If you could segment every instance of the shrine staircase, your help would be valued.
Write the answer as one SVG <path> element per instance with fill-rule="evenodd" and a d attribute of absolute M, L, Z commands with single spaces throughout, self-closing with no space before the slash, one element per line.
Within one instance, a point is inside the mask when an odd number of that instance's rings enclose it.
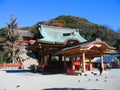
<path fill-rule="evenodd" d="M 34 65 L 38 65 L 38 61 L 37 60 L 32 52 L 28 52 L 26 49 L 21 50 L 21 53 L 19 55 L 19 56 L 22 62 L 22 68 L 27 69 L 31 68 L 29 67 L 34 64 Z"/>

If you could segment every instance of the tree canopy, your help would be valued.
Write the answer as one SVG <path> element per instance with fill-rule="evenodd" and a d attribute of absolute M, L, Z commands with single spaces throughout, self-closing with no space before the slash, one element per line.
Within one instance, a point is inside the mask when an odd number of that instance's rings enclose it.
<path fill-rule="evenodd" d="M 98 38 L 99 38 L 104 41 L 105 41 L 110 45 L 114 46 L 115 47 L 119 50 L 120 50 L 120 45 L 119 47 L 120 41 L 120 33 L 116 32 L 108 27 L 106 26 L 99 25 L 91 22 L 86 19 L 78 17 L 72 16 L 60 15 L 62 16 L 59 16 L 54 19 L 49 20 L 49 21 L 44 23 L 44 24 L 51 25 L 53 24 L 51 23 L 60 23 L 64 26 L 63 27 L 71 28 L 75 28 L 79 29 L 80 34 L 86 39 L 88 40 L 92 40 Z"/>
<path fill-rule="evenodd" d="M 30 32 L 34 34 L 34 36 L 35 36 L 37 32 L 37 28 L 35 27 L 39 24 L 42 24 L 56 26 L 70 28 L 74 28 L 78 29 L 80 34 L 86 39 L 89 40 L 87 41 L 93 40 L 97 38 L 99 38 L 104 41 L 105 41 L 110 45 L 116 47 L 116 49 L 120 51 L 120 32 L 116 32 L 108 27 L 106 26 L 99 25 L 91 22 L 84 18 L 74 16 L 66 15 L 61 15 L 57 17 L 48 21 L 40 21 L 35 24 L 35 25 L 27 27 L 26 25 L 26 27 L 22 27 L 21 29 L 26 30 L 32 31 Z M 6 41 L 7 37 L 8 37 L 7 30 L 7 29 L 3 28 L 1 28 L 0 31 L 0 42 L 2 42 Z M 9 27 L 11 25 L 13 25 L 16 30 L 17 27 L 17 23 L 15 22 L 16 20 L 17 19 L 13 19 L 13 22 L 11 17 L 11 20 L 10 24 L 8 24 L 8 29 Z M 1 47 L 0 50 L 2 52 L 1 50 L 3 50 Z"/>
<path fill-rule="evenodd" d="M 0 35 L 0 47 L 1 45 L 0 50 L 0 58 L 3 58 L 1 59 L 0 60 L 0 62 L 13 62 L 14 63 L 15 62 L 16 54 L 17 54 L 19 50 L 20 49 L 16 48 L 16 42 L 15 41 L 19 36 L 18 32 L 16 35 L 15 31 L 18 27 L 17 28 L 16 18 L 13 17 L 15 16 L 11 16 L 10 20 L 11 18 L 11 20 L 9 24 L 8 23 L 6 28 L 2 28 L 0 31 L 1 32 Z"/>
<path fill-rule="evenodd" d="M 23 29 L 27 29 L 29 30 L 33 33 L 35 34 L 37 32 L 36 29 L 36 25 L 38 24 L 42 24 L 56 26 L 64 27 L 69 28 L 74 28 L 79 29 L 80 34 L 86 39 L 90 41 L 91 40 L 95 40 L 93 39 L 99 38 L 104 41 L 105 41 L 110 45 L 116 47 L 116 49 L 120 51 L 120 33 L 118 32 L 116 32 L 108 27 L 104 25 L 99 25 L 91 22 L 84 18 L 74 16 L 66 15 L 61 15 L 55 18 L 45 22 L 46 21 L 40 21 L 38 22 L 33 26 L 25 28 Z"/>

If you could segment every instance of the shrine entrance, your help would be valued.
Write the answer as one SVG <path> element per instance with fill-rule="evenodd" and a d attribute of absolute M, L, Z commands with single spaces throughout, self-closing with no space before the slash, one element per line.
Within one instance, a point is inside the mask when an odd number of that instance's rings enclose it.
<path fill-rule="evenodd" d="M 64 65 L 67 69 L 66 62 L 66 57 L 69 57 L 71 60 L 72 65 L 71 68 L 72 70 L 76 70 L 76 67 L 75 66 L 77 65 L 80 71 L 81 69 L 84 73 L 86 70 L 93 70 L 92 61 L 93 58 L 96 57 L 100 57 L 101 62 L 101 66 L 104 70 L 103 60 L 103 56 L 107 54 L 103 53 L 106 51 L 113 50 L 116 48 L 109 46 L 106 42 L 99 40 L 101 39 L 98 39 L 94 40 L 96 41 L 86 42 L 82 44 L 77 45 L 69 48 L 64 48 L 64 49 L 57 52 L 56 51 L 56 55 L 60 55 L 64 56 Z M 77 63 L 75 58 L 78 57 L 80 57 L 80 60 L 77 61 Z M 86 57 L 89 61 L 87 64 L 86 61 Z"/>

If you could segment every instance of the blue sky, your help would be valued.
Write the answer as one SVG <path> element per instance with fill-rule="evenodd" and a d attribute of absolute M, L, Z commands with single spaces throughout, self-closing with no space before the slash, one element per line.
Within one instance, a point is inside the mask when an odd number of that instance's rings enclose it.
<path fill-rule="evenodd" d="M 51 19 L 55 18 L 61 15 L 70 15 L 85 18 L 91 22 L 101 25 L 106 25 L 112 29 L 114 29 L 116 32 L 119 28 L 120 30 L 120 0 L 0 0 L 0 28 L 5 27 L 7 22 L 8 24 L 10 21 L 10 17 L 13 13 L 17 20 L 17 21 L 20 27 L 29 26 L 31 26 L 35 24 L 40 21 L 47 21 Z"/>

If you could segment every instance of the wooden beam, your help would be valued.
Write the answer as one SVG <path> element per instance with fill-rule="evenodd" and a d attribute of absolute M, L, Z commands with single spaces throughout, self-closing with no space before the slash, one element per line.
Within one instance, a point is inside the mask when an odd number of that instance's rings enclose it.
<path fill-rule="evenodd" d="M 101 64 L 101 66 L 104 71 L 104 66 L 103 59 L 103 55 L 102 54 L 100 58 Z"/>
<path fill-rule="evenodd" d="M 85 52 L 83 52 L 82 55 L 82 62 L 83 72 L 87 71 L 86 70 L 85 65 Z"/>

